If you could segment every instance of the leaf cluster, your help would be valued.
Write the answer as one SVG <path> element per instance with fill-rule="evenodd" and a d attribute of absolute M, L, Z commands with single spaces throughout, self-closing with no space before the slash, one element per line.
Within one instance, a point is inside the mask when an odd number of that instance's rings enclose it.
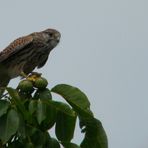
<path fill-rule="evenodd" d="M 90 103 L 86 95 L 79 89 L 75 87 L 65 84 L 61 84 L 57 85 L 50 90 L 40 80 L 39 83 L 34 83 L 34 81 L 27 82 L 23 80 L 23 82 L 21 81 L 17 89 L 11 88 L 6 88 L 8 94 L 3 97 L 0 101 L 0 147 L 5 148 L 9 147 L 10 148 L 60 148 L 62 144 L 62 146 L 66 148 L 106 148 L 108 147 L 106 134 L 100 121 L 94 117 L 93 113 L 90 109 Z M 77 118 L 78 119 L 81 131 L 84 135 L 84 139 L 82 141 L 80 145 L 73 143 L 72 141 L 74 134 Z M 53 97 L 53 93 L 60 95 L 67 103 L 56 101 Z M 55 125 L 55 132 L 56 138 L 52 137 L 50 130 Z"/>

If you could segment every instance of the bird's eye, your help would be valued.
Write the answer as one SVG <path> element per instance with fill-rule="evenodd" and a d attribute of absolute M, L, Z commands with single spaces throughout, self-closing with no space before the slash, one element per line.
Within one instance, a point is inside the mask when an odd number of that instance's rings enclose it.
<path fill-rule="evenodd" d="M 49 33 L 49 36 L 52 37 L 53 35 L 53 33 Z"/>

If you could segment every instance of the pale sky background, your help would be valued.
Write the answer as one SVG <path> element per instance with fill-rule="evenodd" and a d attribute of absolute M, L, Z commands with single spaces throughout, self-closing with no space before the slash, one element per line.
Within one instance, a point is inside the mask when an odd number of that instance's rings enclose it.
<path fill-rule="evenodd" d="M 62 35 L 62 38 L 59 46 L 54 50 L 53 50 L 45 67 L 38 71 L 50 81 L 49 88 L 50 88 L 59 83 L 65 83 L 79 87 L 82 90 L 88 95 L 91 103 L 91 108 L 98 119 L 102 122 L 107 134 L 109 142 L 109 148 L 148 148 L 148 72 L 147 68 L 148 58 L 148 2 L 145 0 L 90 0 L 76 0 L 72 1 L 68 0 L 27 0 L 23 1 L 19 0 L 1 0 L 0 3 L 0 48 L 1 50 L 16 38 L 37 31 L 41 31 L 47 28 L 54 28 L 60 31 Z M 75 142 L 79 143 L 82 137 L 77 129 L 74 141 Z M 12 79 L 10 86 L 15 86 L 17 81 Z"/>

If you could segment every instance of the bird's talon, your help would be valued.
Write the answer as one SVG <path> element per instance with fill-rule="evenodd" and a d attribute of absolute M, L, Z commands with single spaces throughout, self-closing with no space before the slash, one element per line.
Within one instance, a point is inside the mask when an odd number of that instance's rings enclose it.
<path fill-rule="evenodd" d="M 40 78 L 42 74 L 40 73 L 34 72 L 30 72 L 32 73 L 27 76 L 27 80 L 33 81 L 33 83 L 36 79 Z"/>

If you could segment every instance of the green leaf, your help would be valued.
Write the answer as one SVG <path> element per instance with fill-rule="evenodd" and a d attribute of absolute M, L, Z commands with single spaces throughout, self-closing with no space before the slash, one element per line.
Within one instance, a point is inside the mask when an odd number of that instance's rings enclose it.
<path fill-rule="evenodd" d="M 6 89 L 11 97 L 13 98 L 17 98 L 19 101 L 20 98 L 18 92 L 14 89 L 10 87 L 7 87 Z"/>
<path fill-rule="evenodd" d="M 86 109 L 90 107 L 90 103 L 86 95 L 79 89 L 75 87 L 65 84 L 58 84 L 60 85 L 56 85 L 53 89 L 52 87 L 51 91 L 56 93 L 60 95 L 64 98 L 65 98 L 66 102 L 67 100 L 68 102 L 76 105 L 83 109 Z"/>
<path fill-rule="evenodd" d="M 48 141 L 48 144 L 47 142 L 46 147 L 53 148 L 60 148 L 60 145 L 58 141 L 54 138 L 50 138 Z"/>
<path fill-rule="evenodd" d="M 68 85 L 64 84 L 60 84 L 58 85 L 53 88 L 52 89 L 51 91 L 60 95 L 71 105 L 76 112 L 80 115 L 82 114 L 82 116 L 93 116 L 92 112 L 90 110 L 90 104 L 87 97 L 82 91 L 75 87 Z"/>
<path fill-rule="evenodd" d="M 49 129 L 55 124 L 56 120 L 57 111 L 53 108 L 48 108 L 46 114 L 46 119 L 42 121 L 41 126 L 40 124 L 40 129 L 42 129 L 44 131 Z"/>
<path fill-rule="evenodd" d="M 74 111 L 70 108 L 70 106 L 62 102 L 59 102 L 51 100 L 51 101 L 48 102 L 48 104 L 56 109 L 58 110 L 56 111 L 59 111 L 69 115 L 70 116 L 75 116 L 76 115 Z"/>
<path fill-rule="evenodd" d="M 8 113 L 8 114 L 1 117 L 0 120 L 0 138 L 4 144 L 5 143 L 10 139 L 10 137 L 16 133 L 19 126 L 19 117 L 17 112 L 13 109 L 11 109 Z"/>
<path fill-rule="evenodd" d="M 11 101 L 16 105 L 20 112 L 24 115 L 25 119 L 29 121 L 31 117 L 29 113 L 26 109 L 23 103 L 22 102 L 20 97 L 17 91 L 14 89 L 10 87 L 8 87 L 6 88 L 8 92 L 11 97 Z"/>
<path fill-rule="evenodd" d="M 34 146 L 34 148 L 38 148 L 40 147 L 43 148 L 41 147 L 45 144 L 46 138 L 46 133 L 45 133 L 39 129 L 35 127 L 31 126 L 27 126 L 26 128 L 28 139 L 29 137 L 29 142 L 31 142 Z M 27 141 L 28 143 L 28 140 Z"/>
<path fill-rule="evenodd" d="M 18 113 L 19 119 L 19 123 L 18 132 L 17 130 L 18 137 L 25 139 L 27 137 L 26 130 L 25 122 L 23 117 L 22 114 Z"/>
<path fill-rule="evenodd" d="M 38 148 L 42 148 L 45 142 L 45 134 L 41 131 L 37 130 L 33 136 L 31 136 L 31 140 L 32 142 L 35 146 L 33 147 Z"/>
<path fill-rule="evenodd" d="M 86 119 L 84 117 L 81 121 L 83 125 L 84 127 L 85 125 L 85 129 L 82 130 L 85 131 L 85 135 L 84 139 L 81 144 L 81 147 L 84 148 L 91 148 L 89 147 L 98 148 L 108 148 L 108 146 L 107 137 L 103 127 L 100 121 L 94 118 Z"/>
<path fill-rule="evenodd" d="M 26 143 L 24 147 L 25 148 L 35 148 L 33 144 L 30 142 L 31 143 Z"/>
<path fill-rule="evenodd" d="M 62 141 L 62 145 L 66 148 L 82 148 L 74 143 L 64 142 L 63 143 Z"/>
<path fill-rule="evenodd" d="M 58 140 L 63 141 L 68 141 L 68 142 L 73 138 L 74 132 L 76 121 L 76 116 L 69 116 L 69 115 L 59 111 L 57 115 L 56 125 L 55 129 L 56 135 L 58 139 Z"/>
<path fill-rule="evenodd" d="M 57 112 L 55 107 L 54 107 L 49 103 L 49 99 L 48 101 L 46 100 L 38 100 L 37 103 L 37 107 L 36 114 L 37 120 L 41 127 L 41 128 L 45 130 L 46 128 L 46 130 L 52 127 L 54 124 L 56 120 L 56 116 Z"/>
<path fill-rule="evenodd" d="M 10 103 L 8 101 L 4 100 L 0 100 L 0 117 L 6 113 L 10 105 Z"/>
<path fill-rule="evenodd" d="M 46 114 L 47 106 L 43 101 L 39 100 L 37 102 L 37 115 L 36 113 L 37 116 L 37 120 L 40 125 L 43 120 L 45 120 L 46 116 Z"/>
<path fill-rule="evenodd" d="M 28 106 L 29 110 L 29 112 L 32 114 L 36 112 L 37 106 L 37 101 L 35 100 L 31 100 L 29 104 L 29 108 Z"/>
<path fill-rule="evenodd" d="M 49 129 L 55 124 L 56 120 L 57 111 L 54 107 L 47 104 L 46 105 L 46 110 L 45 114 L 46 118 L 43 120 L 40 126 L 41 129 L 44 130 L 48 130 Z"/>
<path fill-rule="evenodd" d="M 90 104 L 87 97 L 82 91 L 75 87 L 64 84 L 60 84 L 60 85 L 55 86 L 51 91 L 56 93 L 62 96 L 73 108 L 77 113 L 81 122 L 80 127 L 83 128 L 82 131 L 85 132 L 85 137 L 81 145 L 84 148 L 91 148 L 89 147 L 98 148 L 107 148 L 107 137 L 105 132 L 100 121 L 95 119 L 90 109 Z"/>

